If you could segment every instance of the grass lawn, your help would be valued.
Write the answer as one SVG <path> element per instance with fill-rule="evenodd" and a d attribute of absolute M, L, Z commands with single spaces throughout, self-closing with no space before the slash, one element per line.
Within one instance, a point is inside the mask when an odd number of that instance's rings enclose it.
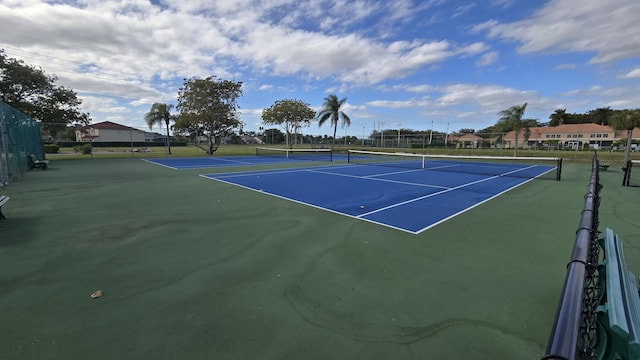
<path fill-rule="evenodd" d="M 125 158 L 170 157 L 189 157 L 208 156 L 203 149 L 190 145 L 188 146 L 175 146 L 171 148 L 172 155 L 168 155 L 166 147 L 154 147 L 138 148 L 116 147 L 94 147 L 93 158 Z M 450 149 L 439 148 L 421 149 L 410 149 L 359 147 L 347 146 L 336 144 L 336 152 L 345 152 L 349 149 L 356 149 L 376 151 L 394 152 L 398 151 L 433 154 L 501 156 L 513 156 L 513 149 Z M 592 159 L 593 151 L 579 151 L 571 150 L 561 151 L 525 150 L 518 150 L 518 156 L 549 157 L 562 157 L 567 161 L 588 164 Z M 255 155 L 255 145 L 221 145 L 213 156 Z M 73 148 L 61 148 L 58 154 L 46 154 L 46 158 L 50 160 L 65 159 L 87 159 L 93 156 L 89 154 L 81 154 L 74 152 Z M 624 152 L 605 151 L 597 153 L 601 161 L 616 166 L 622 166 L 624 161 Z M 632 159 L 640 159 L 640 153 L 634 152 L 630 154 Z M 278 145 L 265 145 L 273 147 L 284 147 L 283 143 Z M 309 148 L 309 145 L 302 146 L 298 145 L 297 148 Z"/>

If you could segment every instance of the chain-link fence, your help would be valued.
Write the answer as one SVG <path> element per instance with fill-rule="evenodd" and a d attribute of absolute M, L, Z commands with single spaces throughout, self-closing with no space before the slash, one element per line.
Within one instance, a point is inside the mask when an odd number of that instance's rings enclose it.
<path fill-rule="evenodd" d="M 44 151 L 41 136 L 40 124 L 35 120 L 29 117 L 0 100 L 0 184 L 3 185 L 9 183 L 29 170 L 28 158 L 31 154 L 35 155 L 38 159 L 44 159 Z"/>

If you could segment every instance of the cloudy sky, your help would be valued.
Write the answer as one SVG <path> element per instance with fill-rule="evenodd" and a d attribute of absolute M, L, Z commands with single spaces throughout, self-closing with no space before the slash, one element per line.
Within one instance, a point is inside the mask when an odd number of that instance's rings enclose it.
<path fill-rule="evenodd" d="M 246 130 L 259 130 L 261 111 L 280 99 L 301 99 L 317 110 L 328 93 L 348 98 L 344 111 L 352 118 L 351 128 L 339 130 L 339 136 L 369 134 L 374 128 L 435 130 L 482 129 L 496 123 L 496 112 L 527 101 L 526 117 L 546 121 L 555 109 L 566 108 L 568 112 L 584 112 L 599 107 L 640 108 L 640 0 L 553 0 L 549 1 L 501 0 L 191 0 L 0 0 L 0 45 L 10 57 L 21 59 L 59 77 L 58 84 L 74 89 L 83 101 L 82 111 L 90 112 L 93 122 L 111 121 L 147 130 L 143 117 L 153 102 L 176 103 L 177 92 L 184 78 L 214 76 L 243 82 L 244 95 L 239 101 Z M 314 134 L 331 134 L 331 128 L 314 125 L 302 131 Z"/>

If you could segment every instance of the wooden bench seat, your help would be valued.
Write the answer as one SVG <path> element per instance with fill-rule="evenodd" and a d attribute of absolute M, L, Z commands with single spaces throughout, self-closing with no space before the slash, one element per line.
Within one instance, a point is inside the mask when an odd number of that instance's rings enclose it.
<path fill-rule="evenodd" d="M 627 268 L 623 250 L 622 242 L 616 233 L 607 227 L 604 237 L 601 241 L 601 246 L 604 251 L 604 258 L 599 266 L 600 276 L 604 276 L 604 287 L 605 295 L 598 309 L 598 318 L 606 333 L 606 337 L 600 336 L 598 347 L 605 350 L 610 359 L 640 359 L 640 298 L 636 276 Z"/>
<path fill-rule="evenodd" d="M 0 219 L 6 219 L 6 218 L 2 212 L 2 206 L 6 204 L 9 201 L 10 197 L 6 195 L 0 195 Z"/>

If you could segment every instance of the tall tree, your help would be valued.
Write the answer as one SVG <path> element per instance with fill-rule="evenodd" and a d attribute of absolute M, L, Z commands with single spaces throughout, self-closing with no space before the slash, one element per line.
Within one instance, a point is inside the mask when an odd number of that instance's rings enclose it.
<path fill-rule="evenodd" d="M 616 111 L 614 115 L 611 118 L 611 125 L 614 129 L 619 130 L 627 130 L 627 143 L 625 151 L 625 157 L 624 161 L 625 167 L 630 158 L 630 151 L 633 131 L 635 127 L 640 127 L 640 109 L 629 110 L 628 108 L 624 110 Z"/>
<path fill-rule="evenodd" d="M 308 126 L 314 118 L 315 112 L 311 109 L 310 105 L 300 100 L 293 99 L 277 100 L 270 108 L 262 110 L 262 118 L 263 122 L 268 125 L 279 125 L 283 127 L 286 133 L 286 144 L 290 149 L 292 146 L 290 136 L 291 132 L 305 126 Z"/>
<path fill-rule="evenodd" d="M 518 142 L 518 136 L 524 125 L 523 121 L 523 117 L 527 104 L 525 103 L 521 105 L 515 105 L 505 110 L 499 112 L 497 116 L 500 116 L 499 122 L 506 124 L 508 124 L 515 133 L 515 137 L 514 156 L 517 156 Z"/>
<path fill-rule="evenodd" d="M 344 98 L 338 101 L 338 97 L 334 94 L 330 94 L 324 99 L 324 103 L 322 107 L 316 116 L 319 122 L 319 126 L 321 126 L 328 120 L 329 120 L 334 129 L 333 133 L 332 150 L 334 150 L 337 130 L 338 121 L 342 120 L 342 126 L 350 126 L 350 120 L 349 116 L 339 109 L 346 103 L 347 98 Z"/>
<path fill-rule="evenodd" d="M 566 113 L 566 109 L 556 109 L 553 114 L 550 115 L 549 118 L 550 119 L 549 126 L 558 126 L 568 122 L 567 121 L 570 117 L 570 115 Z"/>
<path fill-rule="evenodd" d="M 610 119 L 614 112 L 610 107 L 606 107 L 602 108 L 598 108 L 590 111 L 586 114 L 589 116 L 591 123 L 595 123 L 601 125 L 609 125 Z"/>
<path fill-rule="evenodd" d="M 213 154 L 219 147 L 224 137 L 230 135 L 235 129 L 241 129 L 243 124 L 238 118 L 238 110 L 237 100 L 242 94 L 242 82 L 218 79 L 214 76 L 210 76 L 204 79 L 195 78 L 185 79 L 183 87 L 179 89 L 177 109 L 179 113 L 173 129 L 182 133 L 186 133 L 196 136 L 203 135 L 207 137 L 208 147 L 204 149 L 207 154 Z"/>
<path fill-rule="evenodd" d="M 474 134 L 475 132 L 475 130 L 470 128 L 461 128 L 457 133 L 461 135 L 468 134 Z"/>
<path fill-rule="evenodd" d="M 174 106 L 171 104 L 157 103 L 153 103 L 150 111 L 145 114 L 145 119 L 151 131 L 153 126 L 157 124 L 161 127 L 164 123 L 166 126 L 166 144 L 169 156 L 171 154 L 170 141 L 169 126 L 171 121 L 175 120 L 175 116 L 170 113 Z"/>
<path fill-rule="evenodd" d="M 0 99 L 28 116 L 41 121 L 42 129 L 55 138 L 59 132 L 64 132 L 67 125 L 73 123 L 88 124 L 89 115 L 79 111 L 81 101 L 73 90 L 55 84 L 57 77 L 45 74 L 43 70 L 26 64 L 22 61 L 10 58 L 5 54 L 4 50 L 0 49 Z"/>

